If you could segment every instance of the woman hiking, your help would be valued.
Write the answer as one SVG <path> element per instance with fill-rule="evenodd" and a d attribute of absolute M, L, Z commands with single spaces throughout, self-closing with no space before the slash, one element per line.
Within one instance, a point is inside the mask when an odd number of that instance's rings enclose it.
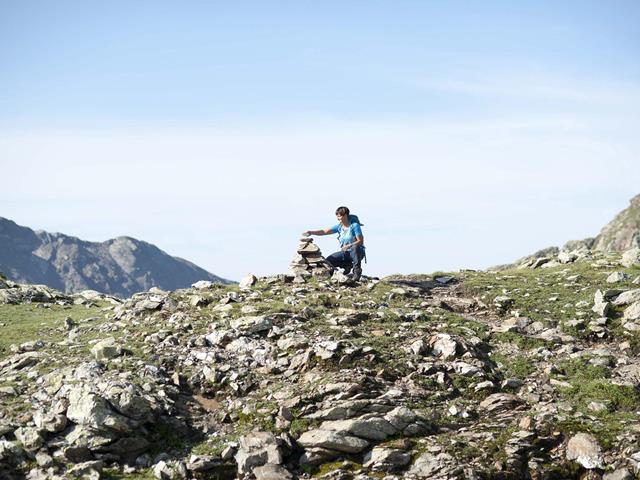
<path fill-rule="evenodd" d="M 336 209 L 335 213 L 339 223 L 332 227 L 322 230 L 310 230 L 303 232 L 304 236 L 316 235 L 319 236 L 328 235 L 337 233 L 340 246 L 340 251 L 332 254 L 326 258 L 327 262 L 331 264 L 334 268 L 338 267 L 343 268 L 345 274 L 353 273 L 351 278 L 355 281 L 359 280 L 362 274 L 361 262 L 365 255 L 364 238 L 362 233 L 360 221 L 356 215 L 351 215 L 349 210 L 346 206 L 341 206 Z"/>

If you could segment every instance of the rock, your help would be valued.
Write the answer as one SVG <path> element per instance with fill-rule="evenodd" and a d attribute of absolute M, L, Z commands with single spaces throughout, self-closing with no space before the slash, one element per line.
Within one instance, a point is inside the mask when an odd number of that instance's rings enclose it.
<path fill-rule="evenodd" d="M 623 272 L 614 272 L 609 275 L 606 279 L 607 284 L 608 283 L 616 283 L 628 280 L 630 277 L 629 275 Z"/>
<path fill-rule="evenodd" d="M 444 333 L 442 334 L 436 334 L 429 339 L 429 344 L 433 353 L 444 360 L 454 358 L 457 356 L 459 345 L 457 341 L 449 334 Z"/>
<path fill-rule="evenodd" d="M 53 433 L 59 432 L 65 429 L 68 423 L 66 415 L 62 414 L 57 414 L 54 412 L 50 412 L 46 414 L 39 410 L 34 413 L 33 418 L 34 423 L 39 429 L 47 431 Z"/>
<path fill-rule="evenodd" d="M 204 290 L 212 288 L 215 284 L 213 282 L 205 280 L 201 280 L 192 284 L 191 287 L 197 290 Z"/>
<path fill-rule="evenodd" d="M 64 320 L 64 325 L 66 330 L 69 331 L 73 330 L 77 325 L 72 318 L 67 316 Z"/>
<path fill-rule="evenodd" d="M 330 430 L 340 434 L 352 435 L 369 440 L 381 441 L 398 432 L 398 429 L 385 419 L 372 415 L 354 419 L 331 421 L 324 422 L 320 427 L 324 430 Z"/>
<path fill-rule="evenodd" d="M 63 449 L 62 453 L 64 458 L 68 461 L 72 463 L 81 463 L 89 461 L 93 459 L 93 456 L 90 450 L 85 446 L 68 446 Z"/>
<path fill-rule="evenodd" d="M 604 468 L 603 464 L 602 451 L 596 439 L 592 435 L 584 433 L 578 433 L 569 440 L 566 450 L 566 458 L 569 460 L 574 460 L 585 468 L 587 469 Z"/>
<path fill-rule="evenodd" d="M 370 468 L 376 471 L 395 471 L 407 465 L 411 462 L 411 455 L 408 453 L 398 449 L 387 448 L 383 447 L 375 447 L 364 457 L 364 465 L 366 468 Z"/>
<path fill-rule="evenodd" d="M 637 301 L 625 309 L 624 312 L 623 318 L 627 321 L 632 321 L 640 319 L 640 301 Z"/>
<path fill-rule="evenodd" d="M 435 454 L 428 451 L 421 454 L 414 463 L 408 473 L 416 476 L 419 478 L 434 478 L 437 474 L 441 474 L 443 470 L 448 470 L 455 461 L 449 454 L 443 453 Z"/>
<path fill-rule="evenodd" d="M 242 289 L 249 289 L 253 286 L 258 282 L 258 278 L 254 275 L 253 274 L 249 274 L 246 276 L 240 281 L 239 286 Z"/>
<path fill-rule="evenodd" d="M 272 326 L 271 320 L 265 316 L 248 316 L 235 319 L 230 322 L 232 328 L 241 332 L 251 334 L 258 333 L 270 330 Z"/>
<path fill-rule="evenodd" d="M 574 262 L 578 257 L 578 255 L 573 252 L 562 251 L 558 254 L 557 258 L 560 263 L 566 264 Z"/>
<path fill-rule="evenodd" d="M 95 460 L 77 464 L 68 470 L 69 474 L 74 477 L 86 479 L 99 479 L 103 468 L 104 468 L 104 462 L 100 460 Z"/>
<path fill-rule="evenodd" d="M 236 337 L 230 331 L 222 330 L 216 330 L 211 333 L 205 336 L 205 340 L 207 344 L 211 346 L 215 346 L 224 347 L 232 341 Z"/>
<path fill-rule="evenodd" d="M 128 432 L 131 428 L 129 420 L 125 417 L 113 411 L 108 403 L 105 399 L 80 385 L 73 387 L 69 394 L 69 406 L 67 412 L 67 418 L 77 424 L 93 428 L 98 431 L 103 431 Z"/>
<path fill-rule="evenodd" d="M 54 462 L 53 458 L 48 454 L 43 452 L 38 452 L 36 455 L 36 461 L 39 467 L 46 468 L 52 466 Z"/>
<path fill-rule="evenodd" d="M 347 284 L 351 283 L 351 278 L 346 275 L 342 272 L 338 270 L 335 270 L 331 278 L 331 281 L 334 282 L 341 284 Z"/>
<path fill-rule="evenodd" d="M 629 268 L 635 265 L 640 265 L 640 248 L 631 248 L 623 253 L 621 260 L 621 264 L 625 267 Z"/>
<path fill-rule="evenodd" d="M 40 434 L 37 428 L 29 427 L 20 427 L 13 432 L 17 440 L 21 442 L 22 446 L 28 451 L 34 451 L 39 449 L 44 443 L 44 439 Z"/>
<path fill-rule="evenodd" d="M 514 304 L 514 300 L 511 298 L 507 296 L 498 296 L 496 297 L 495 297 L 493 302 L 495 307 L 496 307 L 499 312 L 504 313 Z"/>
<path fill-rule="evenodd" d="M 421 356 L 428 352 L 428 347 L 427 343 L 424 340 L 420 339 L 415 341 L 409 346 L 409 351 L 416 355 Z"/>
<path fill-rule="evenodd" d="M 494 412 L 513 409 L 522 404 L 524 402 L 514 395 L 503 393 L 496 393 L 489 396 L 479 404 L 479 407 L 489 412 Z"/>
<path fill-rule="evenodd" d="M 187 470 L 191 472 L 195 472 L 201 474 L 224 467 L 223 459 L 220 457 L 191 455 L 188 463 L 186 466 Z M 228 459 L 232 458 L 231 455 Z"/>
<path fill-rule="evenodd" d="M 268 463 L 264 465 L 253 468 L 253 473 L 256 479 L 257 480 L 289 480 L 293 479 L 293 475 L 282 466 Z"/>
<path fill-rule="evenodd" d="M 111 337 L 101 341 L 95 344 L 91 351 L 94 358 L 99 361 L 106 360 L 117 357 L 122 355 L 122 348 L 116 344 L 115 339 Z"/>
<path fill-rule="evenodd" d="M 13 397 L 18 395 L 18 393 L 14 387 L 12 386 L 2 386 L 4 387 L 0 387 L 0 397 Z"/>
<path fill-rule="evenodd" d="M 189 304 L 193 307 L 200 307 L 208 305 L 210 302 L 211 304 L 210 299 L 201 295 L 193 295 L 195 296 L 191 296 L 189 300 Z"/>
<path fill-rule="evenodd" d="M 251 473 L 255 467 L 271 464 L 280 465 L 283 461 L 283 453 L 279 443 L 275 436 L 269 432 L 254 432 L 240 438 L 238 451 L 235 456 L 238 467 L 238 474 L 243 475 Z"/>
<path fill-rule="evenodd" d="M 363 451 L 369 446 L 369 442 L 357 437 L 329 430 L 314 429 L 303 433 L 297 441 L 304 447 L 329 449 L 347 453 L 358 453 Z"/>
<path fill-rule="evenodd" d="M 307 466 L 317 466 L 321 465 L 341 456 L 343 454 L 337 451 L 321 448 L 307 448 L 300 458 L 299 463 L 303 468 Z"/>
<path fill-rule="evenodd" d="M 611 304 L 605 300 L 604 294 L 599 290 L 597 290 L 594 297 L 594 305 L 591 310 L 602 317 L 606 317 L 611 311 Z"/>
<path fill-rule="evenodd" d="M 613 305 L 620 306 L 628 305 L 636 302 L 640 301 L 640 289 L 633 289 L 621 293 L 612 301 Z"/>
<path fill-rule="evenodd" d="M 619 468 L 612 472 L 606 473 L 603 475 L 602 480 L 632 480 L 633 478 L 632 474 L 625 468 Z"/>
<path fill-rule="evenodd" d="M 541 267 L 546 264 L 547 264 L 552 261 L 552 257 L 540 257 L 542 258 L 537 258 L 530 266 L 531 269 L 536 269 Z"/>
<path fill-rule="evenodd" d="M 12 442 L 8 441 L 4 439 L 0 439 L 0 475 L 2 472 L 1 468 L 3 463 L 6 465 L 11 465 L 15 466 L 21 463 L 27 456 L 27 454 L 23 448 L 16 444 Z"/>
<path fill-rule="evenodd" d="M 170 461 L 160 460 L 153 468 L 154 477 L 160 480 L 174 480 L 187 478 L 188 473 L 187 472 L 186 466 L 183 462 L 177 461 Z"/>
<path fill-rule="evenodd" d="M 290 265 L 291 273 L 295 275 L 294 282 L 296 277 L 301 276 L 303 283 L 304 281 L 303 275 L 312 275 L 321 277 L 325 277 L 329 276 L 333 269 L 323 256 L 318 246 L 314 243 L 312 238 L 306 237 L 301 239 L 293 259 Z"/>

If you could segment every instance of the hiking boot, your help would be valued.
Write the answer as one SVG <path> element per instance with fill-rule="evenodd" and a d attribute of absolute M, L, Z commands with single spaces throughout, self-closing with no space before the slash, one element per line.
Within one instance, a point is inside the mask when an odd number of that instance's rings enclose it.
<path fill-rule="evenodd" d="M 359 281 L 361 277 L 362 273 L 362 268 L 360 267 L 356 267 L 353 269 L 352 280 L 355 281 Z"/>

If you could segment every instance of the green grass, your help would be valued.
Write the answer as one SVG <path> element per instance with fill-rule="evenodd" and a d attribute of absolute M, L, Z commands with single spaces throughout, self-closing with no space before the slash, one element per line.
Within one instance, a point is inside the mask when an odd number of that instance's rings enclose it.
<path fill-rule="evenodd" d="M 515 310 L 535 321 L 546 323 L 550 319 L 565 319 L 576 318 L 576 313 L 581 311 L 590 314 L 594 294 L 597 289 L 605 290 L 612 288 L 638 288 L 630 281 L 640 274 L 640 267 L 626 268 L 619 267 L 602 269 L 593 267 L 591 260 L 583 260 L 573 263 L 550 268 L 528 269 L 511 269 L 498 272 L 464 272 L 460 274 L 464 288 L 469 295 L 478 296 L 485 304 L 492 305 L 494 297 L 506 295 L 513 299 L 513 305 L 509 310 Z M 632 277 L 627 281 L 614 284 L 605 283 L 607 275 L 614 271 L 624 271 Z M 576 303 L 583 300 L 589 302 L 589 306 L 580 308 L 575 307 Z M 568 277 L 578 276 L 577 281 L 567 281 Z M 549 300 L 558 297 L 555 301 Z"/>
<path fill-rule="evenodd" d="M 547 346 L 547 342 L 541 339 L 530 337 L 514 332 L 498 332 L 492 334 L 492 340 L 499 343 L 505 343 L 514 345 L 523 350 L 531 350 L 533 349 Z"/>
<path fill-rule="evenodd" d="M 123 473 L 116 469 L 111 468 L 103 470 L 101 478 L 108 480 L 156 480 L 152 469 L 147 469 L 139 471 L 132 473 Z"/>
<path fill-rule="evenodd" d="M 523 355 L 508 355 L 496 352 L 491 355 L 491 359 L 497 364 L 498 364 L 505 378 L 514 377 L 523 380 L 536 371 L 533 360 Z"/>
<path fill-rule="evenodd" d="M 76 322 L 89 317 L 102 316 L 101 308 L 105 305 L 92 306 L 88 308 L 82 305 L 66 305 L 26 303 L 15 305 L 0 304 L 0 323 L 6 324 L 1 328 L 2 334 L 0 338 L 0 358 L 4 358 L 10 354 L 9 346 L 13 344 L 21 344 L 25 342 L 40 339 L 47 342 L 58 342 L 67 336 L 67 331 L 64 326 L 65 317 L 70 317 Z M 43 308 L 43 304 L 49 307 Z"/>

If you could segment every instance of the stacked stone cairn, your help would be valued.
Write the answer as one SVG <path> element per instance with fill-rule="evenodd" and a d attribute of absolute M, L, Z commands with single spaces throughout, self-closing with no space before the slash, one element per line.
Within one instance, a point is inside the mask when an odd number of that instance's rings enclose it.
<path fill-rule="evenodd" d="M 322 255 L 319 247 L 314 243 L 312 238 L 308 237 L 302 237 L 299 244 L 295 255 L 291 263 L 291 272 L 297 277 L 306 277 L 310 276 L 325 277 L 330 276 L 333 271 L 332 267 Z"/>

